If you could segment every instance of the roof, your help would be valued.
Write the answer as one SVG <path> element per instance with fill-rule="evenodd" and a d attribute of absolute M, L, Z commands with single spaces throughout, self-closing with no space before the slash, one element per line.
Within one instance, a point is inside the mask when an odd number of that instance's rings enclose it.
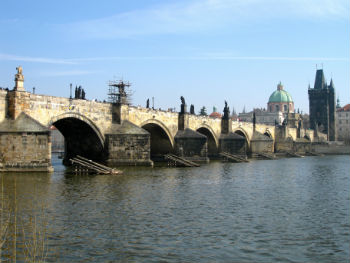
<path fill-rule="evenodd" d="M 113 127 L 106 133 L 109 134 L 114 134 L 112 135 L 119 134 L 150 134 L 146 130 L 141 128 L 134 124 L 126 120 L 124 121 L 123 121 L 121 125 L 119 124 L 111 126 Z"/>
<path fill-rule="evenodd" d="M 316 75 L 315 80 L 314 89 L 321 89 L 326 88 L 326 84 L 324 74 L 322 69 L 320 69 L 316 71 Z"/>
<path fill-rule="evenodd" d="M 268 103 L 272 103 L 289 102 L 293 102 L 293 100 L 290 94 L 286 91 L 282 89 L 281 90 L 277 90 L 275 91 L 270 95 Z"/>
<path fill-rule="evenodd" d="M 182 138 L 198 138 L 203 139 L 207 138 L 206 136 L 200 133 L 195 131 L 188 128 L 187 128 L 183 130 L 178 130 L 178 131 L 175 136 L 175 139 Z"/>
<path fill-rule="evenodd" d="M 245 137 L 233 132 L 231 132 L 227 134 L 221 134 L 220 136 L 220 140 L 246 140 L 246 138 Z"/>
<path fill-rule="evenodd" d="M 218 112 L 212 112 L 209 116 L 209 117 L 214 118 L 222 118 L 222 114 L 221 114 Z"/>
<path fill-rule="evenodd" d="M 344 107 L 337 109 L 337 112 L 348 111 L 350 111 L 350 104 L 345 105 Z"/>
<path fill-rule="evenodd" d="M 0 123 L 0 132 L 25 133 L 38 132 L 49 132 L 49 129 L 28 115 L 23 112 L 14 120 L 8 119 L 6 119 Z"/>

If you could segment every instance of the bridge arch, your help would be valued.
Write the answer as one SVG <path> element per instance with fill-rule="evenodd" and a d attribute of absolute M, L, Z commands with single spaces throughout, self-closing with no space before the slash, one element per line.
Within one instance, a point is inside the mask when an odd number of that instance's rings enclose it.
<path fill-rule="evenodd" d="M 273 136 L 269 129 L 266 129 L 265 133 L 263 134 L 266 136 L 274 140 Z"/>
<path fill-rule="evenodd" d="M 102 161 L 105 159 L 104 142 L 104 137 L 100 130 L 91 120 L 84 116 L 78 113 L 65 113 L 54 117 L 50 120 L 49 125 L 55 126 L 61 133 L 65 139 L 65 150 L 64 163 L 69 164 L 69 159 L 79 155 L 98 161 Z"/>
<path fill-rule="evenodd" d="M 250 149 L 250 139 L 248 134 L 244 129 L 240 127 L 240 128 L 235 129 L 233 132 L 241 136 L 245 137 L 248 149 L 249 147 Z"/>
<path fill-rule="evenodd" d="M 144 122 L 140 125 L 141 127 L 149 132 L 151 136 L 151 156 L 154 160 L 154 158 L 159 158 L 161 159 L 163 155 L 169 153 L 173 152 L 174 144 L 174 139 L 169 130 L 163 123 L 159 121 L 154 119 L 151 119 Z"/>
<path fill-rule="evenodd" d="M 206 136 L 207 138 L 208 156 L 210 156 L 217 155 L 218 151 L 218 140 L 216 137 L 214 132 L 210 126 L 206 125 L 202 125 L 196 129 L 196 131 Z"/>
<path fill-rule="evenodd" d="M 64 113 L 59 115 L 52 118 L 51 119 L 49 123 L 49 127 L 55 123 L 63 119 L 70 118 L 72 118 L 80 120 L 84 122 L 88 125 L 89 125 L 91 129 L 95 132 L 99 139 L 102 144 L 104 144 L 105 139 L 103 134 L 100 130 L 95 124 L 93 124 L 95 123 L 85 116 L 81 114 L 72 112 L 67 112 L 69 113 Z"/>

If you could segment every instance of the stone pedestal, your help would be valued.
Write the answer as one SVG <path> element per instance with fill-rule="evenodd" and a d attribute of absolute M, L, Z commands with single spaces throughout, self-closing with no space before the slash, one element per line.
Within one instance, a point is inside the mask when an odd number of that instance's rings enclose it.
<path fill-rule="evenodd" d="M 224 134 L 228 134 L 232 132 L 232 120 L 228 118 L 222 118 L 221 121 L 221 133 Z"/>
<path fill-rule="evenodd" d="M 189 124 L 189 115 L 186 113 L 179 113 L 178 118 L 178 130 L 183 130 L 187 128 L 188 128 Z"/>

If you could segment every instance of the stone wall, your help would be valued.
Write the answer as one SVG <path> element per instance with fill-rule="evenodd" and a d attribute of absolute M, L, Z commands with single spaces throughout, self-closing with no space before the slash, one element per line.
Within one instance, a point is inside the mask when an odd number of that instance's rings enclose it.
<path fill-rule="evenodd" d="M 293 150 L 293 141 L 291 137 L 288 138 L 283 140 L 276 141 L 275 144 L 275 152 L 289 152 Z"/>
<path fill-rule="evenodd" d="M 299 153 L 304 153 L 311 152 L 312 148 L 311 147 L 311 142 L 301 139 L 299 140 L 298 138 L 298 140 L 294 142 L 293 147 L 293 151 Z"/>
<path fill-rule="evenodd" d="M 274 151 L 274 144 L 273 140 L 253 140 L 250 145 L 251 149 L 250 147 L 252 153 L 273 153 Z"/>
<path fill-rule="evenodd" d="M 51 162 L 51 144 L 49 132 L 47 133 L 0 133 L 0 150 L 1 156 L 0 167 L 0 171 L 52 171 Z"/>
<path fill-rule="evenodd" d="M 207 140 L 206 136 L 187 128 L 187 129 L 183 130 L 179 130 L 175 138 L 175 154 L 177 155 L 193 161 L 206 162 L 210 160 L 207 157 Z"/>
<path fill-rule="evenodd" d="M 248 146 L 246 145 L 246 141 L 244 137 L 237 135 L 233 133 L 228 133 L 230 134 L 221 134 L 220 138 L 219 139 L 219 152 L 226 152 L 231 154 L 235 154 L 246 155 L 246 154 L 248 150 Z"/>
<path fill-rule="evenodd" d="M 8 108 L 7 110 L 7 91 L 5 90 L 0 90 L 0 122 L 1 122 L 6 118 L 7 112 Z"/>
<path fill-rule="evenodd" d="M 107 134 L 105 144 L 107 151 L 107 163 L 109 166 L 128 165 L 141 165 L 150 166 L 154 164 L 150 159 L 150 139 L 149 135 L 145 134 L 136 134 L 132 135 L 124 134 Z"/>
<path fill-rule="evenodd" d="M 112 104 L 78 99 L 73 99 L 35 94 L 27 92 L 11 91 L 9 93 L 9 110 L 10 116 L 14 119 L 22 112 L 24 112 L 39 122 L 44 126 L 48 127 L 51 123 L 53 119 L 57 119 L 58 115 L 64 117 L 65 114 L 71 114 L 81 115 L 92 121 L 100 130 L 102 134 L 112 126 Z"/>

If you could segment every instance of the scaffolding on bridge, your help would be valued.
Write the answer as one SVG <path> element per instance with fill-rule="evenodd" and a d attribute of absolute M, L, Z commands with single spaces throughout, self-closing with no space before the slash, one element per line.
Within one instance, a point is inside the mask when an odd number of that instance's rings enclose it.
<path fill-rule="evenodd" d="M 130 82 L 125 82 L 122 80 L 118 80 L 120 81 L 109 81 L 108 84 L 109 88 L 108 89 L 108 101 L 111 103 L 127 104 L 130 105 L 131 103 L 131 97 L 133 93 L 131 89 L 130 90 L 131 84 Z"/>

